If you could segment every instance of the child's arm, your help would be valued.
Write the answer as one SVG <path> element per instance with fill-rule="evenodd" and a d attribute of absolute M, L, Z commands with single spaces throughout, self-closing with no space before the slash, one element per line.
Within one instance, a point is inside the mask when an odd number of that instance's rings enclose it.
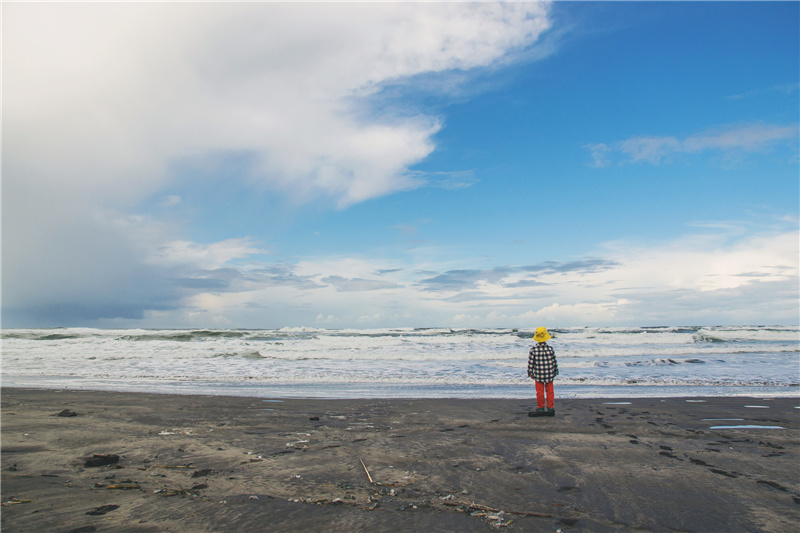
<path fill-rule="evenodd" d="M 534 364 L 534 350 L 532 346 L 529 352 L 529 356 L 528 360 L 527 371 L 528 377 L 533 378 Z"/>
<path fill-rule="evenodd" d="M 558 375 L 559 373 L 558 365 L 557 360 L 555 353 L 555 351 L 551 349 L 552 357 L 553 359 L 554 375 Z"/>

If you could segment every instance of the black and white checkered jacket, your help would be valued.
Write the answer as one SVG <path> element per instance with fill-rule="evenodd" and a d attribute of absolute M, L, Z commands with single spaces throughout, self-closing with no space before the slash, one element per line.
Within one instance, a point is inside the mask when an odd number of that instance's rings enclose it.
<path fill-rule="evenodd" d="M 537 343 L 530 348 L 528 363 L 528 376 L 541 383 L 548 383 L 553 381 L 559 372 L 554 350 L 546 343 Z"/>

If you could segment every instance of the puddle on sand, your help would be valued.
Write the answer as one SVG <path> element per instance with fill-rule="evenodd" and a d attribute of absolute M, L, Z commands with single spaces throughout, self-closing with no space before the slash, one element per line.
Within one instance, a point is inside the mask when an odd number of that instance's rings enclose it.
<path fill-rule="evenodd" d="M 769 429 L 785 429 L 784 427 L 778 426 L 772 426 L 750 425 L 736 425 L 732 426 L 713 426 L 708 429 Z"/>

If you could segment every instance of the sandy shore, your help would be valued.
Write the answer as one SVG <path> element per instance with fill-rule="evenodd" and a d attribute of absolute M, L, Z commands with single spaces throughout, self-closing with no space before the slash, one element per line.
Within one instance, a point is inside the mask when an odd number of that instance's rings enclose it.
<path fill-rule="evenodd" d="M 499 529 L 526 531 L 792 531 L 800 519 L 800 399 L 706 398 L 561 400 L 555 418 L 529 418 L 533 400 L 267 400 L 259 398 L 158 395 L 102 392 L 6 389 L 2 391 L 2 532 L 56 532 L 123 531 L 142 532 L 267 531 L 481 531 Z M 779 426 L 786 429 L 710 429 L 737 425 Z M 96 454 L 100 462 L 119 461 L 101 466 L 86 466 Z"/>

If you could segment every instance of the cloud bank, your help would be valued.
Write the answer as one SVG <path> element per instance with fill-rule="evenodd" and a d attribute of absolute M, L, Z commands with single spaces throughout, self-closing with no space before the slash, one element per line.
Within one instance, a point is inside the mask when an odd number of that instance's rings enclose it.
<path fill-rule="evenodd" d="M 148 311 L 169 311 L 185 305 L 211 278 L 193 277 L 193 272 L 212 271 L 231 260 L 253 254 L 253 245 L 244 242 L 188 243 L 178 225 L 135 213 L 138 203 L 168 186 L 175 178 L 175 166 L 199 160 L 208 166 L 234 156 L 245 162 L 244 171 L 251 185 L 280 191 L 298 203 L 320 197 L 340 207 L 419 186 L 425 178 L 407 170 L 435 150 L 433 136 L 442 126 L 441 118 L 394 105 L 388 111 L 377 104 L 384 88 L 426 76 L 494 67 L 531 46 L 550 25 L 547 3 L 11 3 L 3 9 L 3 182 L 3 303 L 5 324 L 59 325 L 103 318 L 140 318 Z M 341 291 L 366 283 L 346 275 L 336 282 Z M 241 286 L 246 279 L 215 280 L 216 288 Z M 171 195 L 162 205 L 176 205 L 181 199 Z M 263 281 L 280 274 L 250 274 Z"/>
<path fill-rule="evenodd" d="M 256 265 L 198 273 L 209 285 L 194 297 L 192 310 L 169 314 L 173 319 L 184 316 L 184 327 L 198 326 L 220 317 L 233 323 L 256 327 L 267 317 L 280 317 L 284 324 L 347 327 L 357 324 L 370 327 L 434 325 L 472 327 L 527 327 L 540 321 L 563 326 L 598 325 L 631 325 L 698 324 L 785 323 L 798 315 L 800 237 L 794 220 L 742 234 L 741 227 L 705 229 L 693 235 L 653 245 L 618 242 L 607 243 L 597 250 L 597 256 L 569 262 L 548 261 L 525 265 L 499 265 L 488 269 L 438 268 L 430 260 L 423 266 L 413 259 L 341 257 L 322 257 L 270 267 Z M 441 266 L 452 262 L 443 257 Z M 342 293 L 348 298 L 343 306 Z"/>
<path fill-rule="evenodd" d="M 143 196 L 164 182 L 169 164 L 179 158 L 204 157 L 227 153 L 247 153 L 253 179 L 300 196 L 321 194 L 333 197 L 343 206 L 416 185 L 406 168 L 427 156 L 435 148 L 431 137 L 441 126 L 438 117 L 426 116 L 413 109 L 375 116 L 368 103 L 384 86 L 425 74 L 485 67 L 501 62 L 512 51 L 532 44 L 549 25 L 545 3 L 330 4 L 246 3 L 176 4 L 77 4 L 9 5 L 6 12 L 4 61 L 6 110 L 5 119 L 7 153 L 26 164 L 25 170 L 50 185 L 100 189 L 100 193 Z"/>
<path fill-rule="evenodd" d="M 184 167 L 223 168 L 232 158 L 241 164 L 234 184 L 266 189 L 297 202 L 320 200 L 339 208 L 422 185 L 457 190 L 475 182 L 470 171 L 425 174 L 408 170 L 436 150 L 434 139 L 445 119 L 382 98 L 418 86 L 457 93 L 472 73 L 505 65 L 535 48 L 552 24 L 547 3 L 11 3 L 3 7 L 3 326 L 224 327 L 453 325 L 514 327 L 544 320 L 561 325 L 617 324 L 712 323 L 784 322 L 797 320 L 798 238 L 796 218 L 776 227 L 736 233 L 710 226 L 694 236 L 646 246 L 612 242 L 576 260 L 503 263 L 479 267 L 432 250 L 428 256 L 396 252 L 383 257 L 323 256 L 279 260 L 268 247 L 244 235 L 205 243 L 187 237 L 179 222 L 141 211 L 143 200 L 161 197 L 160 209 L 179 207 L 183 200 L 169 190 Z M 750 153 L 797 141 L 797 125 L 750 124 L 724 127 L 683 137 L 639 137 L 587 146 L 597 166 L 636 162 L 657 164 L 692 153 Z M 395 226 L 396 231 L 413 236 L 416 226 Z"/>

